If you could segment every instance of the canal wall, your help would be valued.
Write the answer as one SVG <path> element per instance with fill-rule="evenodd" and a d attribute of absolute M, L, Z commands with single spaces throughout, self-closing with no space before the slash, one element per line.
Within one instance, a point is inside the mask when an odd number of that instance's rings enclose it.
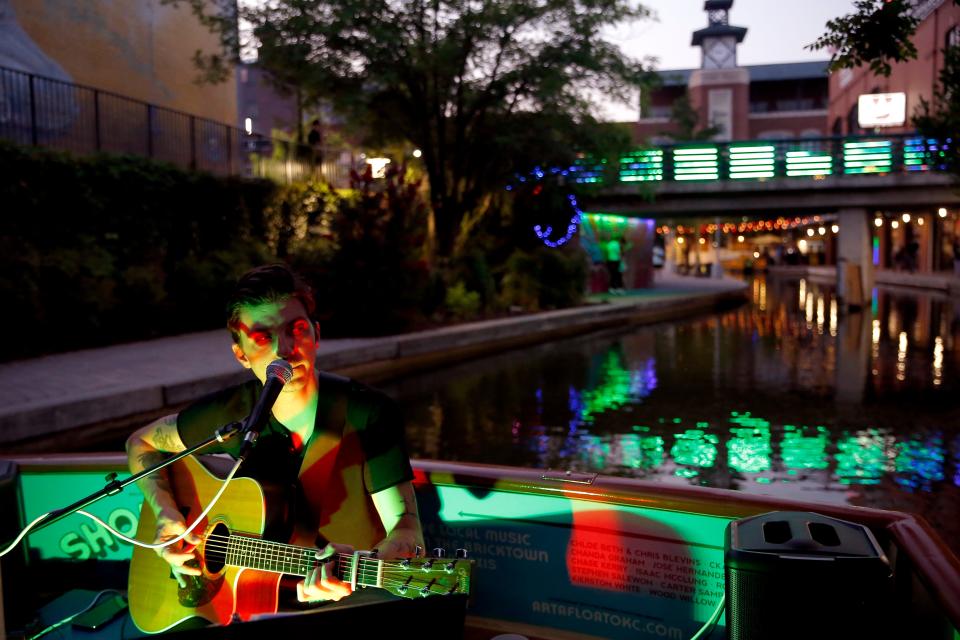
<path fill-rule="evenodd" d="M 250 374 L 236 363 L 230 350 L 230 339 L 226 331 L 217 330 L 136 343 L 67 353 L 0 365 L 0 449 L 32 451 L 49 446 L 49 436 L 68 431 L 82 440 L 85 430 L 124 430 L 178 409 L 198 397 L 247 379 Z M 680 319 L 747 299 L 747 285 L 741 281 L 685 278 L 655 289 L 624 296 L 605 296 L 581 307 L 462 324 L 431 330 L 371 339 L 322 340 L 317 362 L 322 369 L 374 383 L 418 370 L 432 368 L 478 356 L 604 329 Z"/>
<path fill-rule="evenodd" d="M 944 292 L 952 295 L 960 295 L 960 277 L 947 273 L 924 273 L 900 271 L 885 269 L 874 269 L 874 283 L 879 286 L 931 290 Z M 813 281 L 836 284 L 836 266 L 780 265 L 774 265 L 767 268 L 768 275 L 783 277 L 809 278 Z"/>

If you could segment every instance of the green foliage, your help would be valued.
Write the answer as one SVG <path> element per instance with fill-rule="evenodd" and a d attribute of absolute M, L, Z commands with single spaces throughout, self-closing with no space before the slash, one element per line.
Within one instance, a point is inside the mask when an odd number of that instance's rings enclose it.
<path fill-rule="evenodd" d="M 699 114 L 692 106 L 688 94 L 685 94 L 675 100 L 671 107 L 671 114 L 670 119 L 676 126 L 676 130 L 669 132 L 661 132 L 661 135 L 669 136 L 677 142 L 709 140 L 722 132 L 721 127 L 711 126 L 703 128 L 698 128 L 699 122 Z"/>
<path fill-rule="evenodd" d="M 259 215 L 273 192 L 273 184 L 260 181 L 220 179 L 133 157 L 96 157 L 80 159 L 65 154 L 0 144 L 0 168 L 8 178 L 0 184 L 0 201 L 4 202 L 3 229 L 0 242 L 0 289 L 7 311 L 0 322 L 7 335 L 18 335 L 18 340 L 5 342 L 0 359 L 146 338 L 156 335 L 209 328 L 222 324 L 222 291 L 238 273 L 266 258 L 258 238 L 264 234 L 264 222 Z"/>
<path fill-rule="evenodd" d="M 830 71 L 835 71 L 844 68 L 852 68 L 865 64 L 877 75 L 890 76 L 892 62 L 901 62 L 916 58 L 917 52 L 911 40 L 919 20 L 910 13 L 910 3 L 906 0 L 856 0 L 855 5 L 856 12 L 827 22 L 827 32 L 806 48 L 813 50 L 828 49 L 831 53 Z"/>
<path fill-rule="evenodd" d="M 317 293 L 318 313 L 327 336 L 356 336 L 389 334 L 409 329 L 433 311 L 437 293 L 431 294 L 431 280 L 428 265 L 423 256 L 427 213 L 418 182 L 407 182 L 404 167 L 389 172 L 383 189 L 368 176 L 355 176 L 354 193 L 339 195 L 335 215 L 330 216 L 328 230 L 329 244 L 321 251 L 310 245 L 291 252 L 288 260 L 314 284 Z"/>
<path fill-rule="evenodd" d="M 502 187 L 514 172 L 528 170 L 533 163 L 571 162 L 580 143 L 597 124 L 589 115 L 588 89 L 617 100 L 632 101 L 632 90 L 649 81 L 651 74 L 642 63 L 628 58 L 604 36 L 606 28 L 647 18 L 650 11 L 629 0 L 575 0 L 531 3 L 525 0 L 280 0 L 268 3 L 248 3 L 241 11 L 259 40 L 259 64 L 309 94 L 325 96 L 359 128 L 369 131 L 377 140 L 402 140 L 422 150 L 435 217 L 439 255 L 452 256 L 462 221 L 483 207 L 490 193 Z M 233 10 L 234 0 L 180 0 L 222 35 L 227 52 L 236 46 L 236 32 L 208 19 L 212 15 Z"/>
<path fill-rule="evenodd" d="M 565 306 L 579 302 L 586 273 L 582 253 L 575 248 L 547 249 L 535 239 L 525 219 L 526 245 L 519 251 L 504 226 L 486 229 L 457 256 L 431 265 L 425 258 L 427 207 L 420 186 L 401 165 L 382 182 L 355 175 L 354 190 L 339 192 L 320 182 L 280 186 L 264 181 L 217 178 L 138 158 L 111 156 L 80 158 L 60 153 L 0 144 L 0 170 L 12 178 L 0 183 L 0 197 L 5 204 L 0 247 L 0 292 L 6 304 L 0 329 L 19 338 L 4 344 L 1 360 L 221 327 L 225 300 L 237 277 L 250 267 L 283 258 L 304 274 L 317 291 L 318 315 L 327 337 L 381 335 L 426 326 L 428 318 L 471 319 L 515 304 L 531 310 Z"/>
<path fill-rule="evenodd" d="M 943 49 L 944 65 L 940 72 L 938 86 L 931 101 L 922 98 L 912 122 L 924 136 L 943 141 L 953 138 L 954 142 L 947 148 L 945 157 L 941 159 L 956 179 L 960 182 L 960 145 L 957 140 L 960 129 L 960 45 Z"/>
<path fill-rule="evenodd" d="M 588 266 L 585 255 L 579 247 L 550 248 L 542 246 L 530 251 L 517 250 L 508 258 L 502 285 L 502 304 L 507 307 L 519 306 L 529 311 L 574 306 L 582 301 Z"/>
<path fill-rule="evenodd" d="M 445 305 L 447 310 L 454 319 L 470 319 L 477 315 L 481 306 L 480 294 L 474 291 L 467 290 L 466 285 L 461 281 L 459 281 L 451 287 L 447 289 L 445 299 Z"/>

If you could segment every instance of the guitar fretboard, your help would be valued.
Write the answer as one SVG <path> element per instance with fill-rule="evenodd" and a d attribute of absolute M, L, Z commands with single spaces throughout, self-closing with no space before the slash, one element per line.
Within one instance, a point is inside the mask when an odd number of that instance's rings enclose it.
<path fill-rule="evenodd" d="M 318 557 L 318 549 L 278 543 L 241 535 L 229 535 L 226 554 L 226 564 L 233 566 L 293 575 L 304 577 L 321 563 Z M 361 586 L 378 586 L 379 569 L 382 561 L 372 558 L 362 557 L 357 575 L 357 584 Z M 349 582 L 353 574 L 354 556 L 339 554 L 332 559 L 335 563 L 337 577 Z M 327 562 L 332 558 L 324 558 L 322 562 Z"/>

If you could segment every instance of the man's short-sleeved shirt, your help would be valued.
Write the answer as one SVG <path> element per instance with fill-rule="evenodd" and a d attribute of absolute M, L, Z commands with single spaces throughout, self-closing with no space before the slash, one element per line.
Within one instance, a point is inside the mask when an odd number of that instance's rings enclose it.
<path fill-rule="evenodd" d="M 403 426 L 397 405 L 385 395 L 353 381 L 328 374 L 321 374 L 317 412 L 313 435 L 298 451 L 289 432 L 272 414 L 238 475 L 254 478 L 263 486 L 267 497 L 269 518 L 275 520 L 265 533 L 268 538 L 288 538 L 298 544 L 321 544 L 327 541 L 349 544 L 359 549 L 370 549 L 386 535 L 370 494 L 412 479 L 413 474 L 403 440 Z M 250 413 L 262 390 L 262 384 L 256 379 L 212 394 L 192 404 L 179 413 L 177 423 L 179 434 L 184 444 L 189 447 L 207 438 L 223 425 L 242 420 Z M 239 436 L 226 443 L 211 445 L 205 453 L 225 452 L 236 458 L 241 442 Z M 290 520 L 295 529 L 292 536 L 288 528 L 279 526 L 280 519 Z"/>

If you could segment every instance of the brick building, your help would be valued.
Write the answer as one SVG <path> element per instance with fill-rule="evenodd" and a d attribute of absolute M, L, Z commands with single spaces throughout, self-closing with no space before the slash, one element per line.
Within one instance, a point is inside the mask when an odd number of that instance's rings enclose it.
<path fill-rule="evenodd" d="M 730 25 L 728 12 L 734 0 L 706 0 L 704 8 L 708 15 L 708 26 L 693 33 L 691 44 L 702 48 L 701 68 L 659 71 L 662 85 L 641 98 L 641 116 L 635 128 L 635 139 L 657 144 L 670 142 L 679 128 L 670 118 L 674 102 L 686 95 L 698 118 L 698 128 L 714 125 L 721 129 L 717 140 L 773 139 L 828 136 L 827 124 L 828 86 L 827 61 L 741 66 L 737 62 L 737 45 L 743 41 L 748 29 Z"/>
<path fill-rule="evenodd" d="M 841 70 L 831 75 L 829 81 L 829 120 L 831 133 L 837 135 L 853 135 L 872 132 L 861 127 L 858 106 L 860 95 L 904 93 L 903 123 L 882 127 L 882 133 L 906 133 L 915 130 L 910 121 L 922 98 L 929 101 L 932 97 L 943 62 L 943 48 L 960 44 L 960 7 L 950 0 L 918 0 L 913 3 L 913 13 L 920 21 L 912 40 L 917 50 L 916 59 L 892 65 L 890 77 L 877 76 L 867 67 Z"/>

